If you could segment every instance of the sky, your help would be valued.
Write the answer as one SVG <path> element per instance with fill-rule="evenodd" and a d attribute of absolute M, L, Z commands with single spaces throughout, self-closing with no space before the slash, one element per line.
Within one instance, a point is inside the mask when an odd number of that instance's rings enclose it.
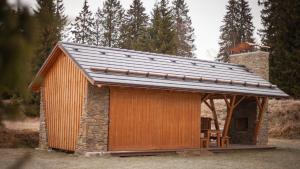
<path fill-rule="evenodd" d="M 226 6 L 229 0 L 186 0 L 190 10 L 189 14 L 191 18 L 193 26 L 195 30 L 195 42 L 196 48 L 195 54 L 197 58 L 207 60 L 214 60 L 218 52 L 219 48 L 218 42 L 219 42 L 220 31 L 219 30 L 222 23 L 223 18 L 226 12 Z M 256 0 L 248 0 L 249 3 L 252 10 L 253 22 L 255 28 L 254 37 L 256 38 L 256 42 L 260 44 L 260 38 L 257 34 L 257 30 L 262 28 L 260 14 L 261 7 L 259 7 Z M 70 18 L 75 18 L 80 11 L 83 5 L 84 0 L 63 0 L 65 7 L 65 14 Z M 92 11 L 95 12 L 98 7 L 102 7 L 104 0 L 88 0 L 88 2 Z M 158 0 L 142 0 L 148 14 L 150 15 L 155 3 Z M 36 7 L 36 0 L 19 0 L 24 4 L 28 6 L 33 9 Z M 128 9 L 133 0 L 119 0 L 125 9 Z M 7 0 L 13 5 L 17 0 Z M 171 0 L 169 0 L 171 5 Z"/>

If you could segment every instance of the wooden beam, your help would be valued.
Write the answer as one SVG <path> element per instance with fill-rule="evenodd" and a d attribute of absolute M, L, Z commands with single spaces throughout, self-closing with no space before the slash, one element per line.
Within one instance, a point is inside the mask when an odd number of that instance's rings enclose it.
<path fill-rule="evenodd" d="M 208 96 L 209 97 L 213 94 L 205 94 L 201 99 L 202 102 L 206 100 L 207 98 L 208 100 Z"/>
<path fill-rule="evenodd" d="M 224 100 L 227 106 L 227 109 L 230 104 L 226 95 L 223 95 Z"/>
<path fill-rule="evenodd" d="M 234 104 L 234 108 L 239 104 L 241 104 L 239 103 L 245 99 L 245 96 L 243 96 Z"/>
<path fill-rule="evenodd" d="M 208 104 L 207 100 L 204 100 L 204 102 L 208 108 L 212 111 L 214 111 L 211 109 L 213 109 L 209 103 Z"/>
<path fill-rule="evenodd" d="M 210 103 L 212 110 L 211 108 L 214 120 L 214 122 L 216 130 L 220 130 L 219 123 L 218 125 L 218 120 L 215 107 L 213 99 L 210 99 Z"/>
<path fill-rule="evenodd" d="M 235 95 L 230 98 L 230 102 L 227 106 L 227 116 L 226 118 L 224 127 L 222 137 L 226 137 L 228 136 L 228 132 L 230 125 L 233 112 L 234 108 L 235 101 L 236 99 L 236 95 Z M 225 97 L 224 95 L 225 99 L 226 101 L 227 99 L 226 95 Z M 225 102 L 228 103 L 228 102 L 229 101 Z"/>
<path fill-rule="evenodd" d="M 267 104 L 268 102 L 268 97 L 265 97 L 261 99 L 257 97 L 256 96 L 256 100 L 258 107 L 259 113 L 257 118 L 254 131 L 253 140 L 256 145 L 257 141 L 257 137 L 259 133 L 259 130 L 260 128 L 263 115 L 265 113 Z"/>
<path fill-rule="evenodd" d="M 211 110 L 213 117 L 213 118 L 215 125 L 216 130 L 220 130 L 218 122 L 218 120 L 215 107 L 214 102 L 212 98 L 210 98 L 210 103 L 207 102 L 207 100 L 204 100 L 204 102 L 209 109 Z"/>
<path fill-rule="evenodd" d="M 257 105 L 259 109 L 262 109 L 261 104 L 260 98 L 259 97 L 255 97 Z"/>

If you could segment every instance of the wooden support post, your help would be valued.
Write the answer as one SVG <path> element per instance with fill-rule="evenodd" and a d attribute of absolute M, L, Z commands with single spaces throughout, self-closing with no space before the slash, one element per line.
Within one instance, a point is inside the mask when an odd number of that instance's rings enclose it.
<path fill-rule="evenodd" d="M 232 96 L 229 102 L 227 96 L 224 95 L 224 99 L 227 106 L 227 115 L 224 127 L 223 134 L 224 138 L 225 136 L 227 137 L 228 132 L 232 116 L 234 108 L 246 97 L 244 96 L 242 96 L 237 102 L 236 99 L 236 95 Z"/>
<path fill-rule="evenodd" d="M 209 103 L 205 100 L 204 102 L 207 106 L 212 112 L 213 117 L 215 125 L 216 130 L 220 130 L 217 117 L 216 111 L 213 99 L 210 99 L 210 103 Z"/>
<path fill-rule="evenodd" d="M 212 99 L 210 99 L 210 103 L 211 109 L 213 115 L 215 127 L 216 130 L 220 130 L 218 120 L 216 111 L 214 103 L 214 100 Z"/>
<path fill-rule="evenodd" d="M 265 97 L 261 99 L 257 97 L 256 96 L 256 100 L 259 112 L 257 113 L 259 113 L 256 121 L 254 132 L 253 139 L 255 145 L 257 143 L 257 139 L 259 132 L 262 119 L 263 115 L 266 110 L 266 108 L 268 101 L 268 97 Z"/>
<path fill-rule="evenodd" d="M 226 96 L 224 96 L 225 101 L 227 106 L 227 115 L 224 126 L 222 137 L 227 137 L 230 124 L 232 116 L 233 111 L 236 98 L 236 95 L 235 95 L 230 98 L 230 102 L 228 101 Z"/>

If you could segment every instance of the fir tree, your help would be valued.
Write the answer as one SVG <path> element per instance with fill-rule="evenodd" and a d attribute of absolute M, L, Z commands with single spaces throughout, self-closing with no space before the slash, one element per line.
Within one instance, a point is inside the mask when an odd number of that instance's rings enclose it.
<path fill-rule="evenodd" d="M 120 39 L 120 31 L 122 24 L 124 20 L 124 10 L 121 5 L 119 0 L 106 0 L 103 5 L 103 8 L 101 18 L 101 23 L 103 30 L 103 37 L 101 41 L 101 45 L 103 46 L 114 47 L 120 47 L 121 40 Z"/>
<path fill-rule="evenodd" d="M 151 22 L 150 33 L 150 49 L 153 52 L 168 54 L 176 54 L 177 50 L 176 45 L 176 34 L 173 22 L 172 13 L 172 11 L 168 5 L 168 1 L 166 0 L 161 0 L 159 4 L 156 4 L 153 10 Z"/>
<path fill-rule="evenodd" d="M 103 35 L 103 29 L 101 23 L 102 12 L 100 8 L 98 8 L 95 14 L 94 19 L 94 45 L 97 45 L 98 46 L 102 44 L 100 43 L 102 38 L 103 38 L 102 33 Z"/>
<path fill-rule="evenodd" d="M 161 15 L 160 13 L 158 4 L 155 4 L 155 6 L 152 13 L 151 24 L 148 30 L 149 32 L 149 36 L 150 38 L 149 43 L 149 51 L 154 52 L 159 52 L 160 45 L 159 36 L 160 26 L 162 21 L 161 20 Z"/>
<path fill-rule="evenodd" d="M 240 0 L 238 1 L 239 11 L 240 13 L 238 25 L 239 25 L 239 37 L 241 42 L 248 42 L 253 43 L 254 41 L 253 35 L 254 27 L 252 21 L 253 18 L 251 14 L 251 10 L 249 6 L 249 3 L 245 0 Z"/>
<path fill-rule="evenodd" d="M 187 5 L 185 1 L 183 0 L 174 0 L 173 3 L 173 13 L 175 26 L 176 34 L 177 52 L 175 53 L 179 56 L 188 57 L 192 57 L 193 55 L 193 51 L 195 50 L 194 39 L 194 30 L 192 26 L 191 18 L 188 15 L 189 10 Z"/>
<path fill-rule="evenodd" d="M 83 7 L 81 11 L 77 17 L 75 19 L 75 23 L 73 24 L 74 28 L 75 29 L 71 32 L 74 34 L 74 40 L 73 40 L 75 43 L 90 44 L 90 45 L 94 43 L 93 34 L 94 34 L 93 29 L 94 24 L 93 20 L 92 13 L 89 9 L 89 6 L 87 0 L 85 0 L 84 3 Z"/>
<path fill-rule="evenodd" d="M 65 25 L 63 30 L 62 33 L 63 31 L 62 37 L 62 41 L 71 42 L 75 39 L 73 38 L 75 38 L 73 33 L 71 32 L 75 31 L 74 26 L 72 22 L 73 21 L 67 20 L 66 25 Z"/>
<path fill-rule="evenodd" d="M 58 23 L 57 27 L 59 34 L 56 35 L 58 35 L 58 39 L 61 40 L 62 40 L 63 36 L 63 32 L 66 24 L 67 24 L 67 17 L 64 13 L 64 9 L 65 9 L 64 7 L 63 0 L 56 0 L 56 15 Z"/>
<path fill-rule="evenodd" d="M 252 23 L 252 19 L 251 10 L 247 1 L 243 0 L 229 0 L 229 2 L 227 6 L 226 7 L 227 12 L 223 19 L 223 24 L 220 29 L 221 34 L 220 37 L 220 43 L 219 41 L 220 48 L 219 53 L 217 57 L 217 60 L 226 62 L 228 61 L 228 57 L 230 53 L 230 49 L 234 47 L 242 42 L 252 42 L 254 41 L 253 37 L 253 33 L 254 27 Z"/>
<path fill-rule="evenodd" d="M 57 17 L 56 12 L 56 6 L 53 0 L 37 0 L 37 9 L 34 11 L 39 25 L 38 42 L 36 53 L 36 62 L 37 62 L 34 69 L 36 73 L 38 70 L 44 62 L 50 53 L 54 45 L 59 41 L 60 33 L 61 33 L 59 29 L 60 22 Z"/>
<path fill-rule="evenodd" d="M 1 74 L 0 79 L 0 125 L 3 116 L 8 117 L 12 117 L 16 115 L 20 115 L 20 111 L 24 110 L 24 106 L 22 106 L 22 109 L 17 109 L 20 107 L 16 105 L 10 106 L 12 105 L 3 104 L 2 99 L 10 99 L 13 104 L 15 99 L 16 95 L 18 100 L 20 99 L 24 101 L 28 99 L 28 94 L 27 86 L 32 77 L 32 61 L 35 47 L 36 43 L 36 32 L 37 28 L 35 19 L 30 13 L 28 9 L 20 6 L 19 5 L 17 11 L 13 10 L 8 4 L 6 0 L 2 0 L 0 3 L 0 61 L 0 70 Z"/>
<path fill-rule="evenodd" d="M 127 12 L 125 17 L 125 21 L 123 25 L 122 26 L 122 33 L 121 37 L 122 43 L 121 47 L 123 48 L 139 50 L 142 50 L 144 45 L 142 44 L 145 39 L 148 23 L 148 16 L 145 12 L 145 9 L 141 0 L 133 0 L 133 2 L 130 6 L 130 8 Z"/>
<path fill-rule="evenodd" d="M 270 46 L 270 81 L 277 85 L 286 92 L 292 96 L 300 99 L 300 88 L 299 84 L 300 80 L 300 17 L 300 0 L 287 0 L 283 1 L 279 0 L 261 0 L 260 5 L 264 6 L 261 14 L 262 21 L 264 28 L 260 32 L 262 36 L 262 41 L 264 45 Z"/>

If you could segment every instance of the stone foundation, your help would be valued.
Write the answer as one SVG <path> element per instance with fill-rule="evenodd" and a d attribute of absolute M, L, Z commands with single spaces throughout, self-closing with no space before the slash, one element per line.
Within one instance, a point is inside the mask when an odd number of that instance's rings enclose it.
<path fill-rule="evenodd" d="M 43 94 L 44 94 L 43 91 L 43 87 L 41 87 L 40 92 L 41 90 L 40 95 L 40 120 L 39 137 L 39 148 L 45 150 L 49 149 L 48 148 L 48 144 L 47 129 L 45 119 L 45 114 L 43 102 L 44 97 Z"/>
<path fill-rule="evenodd" d="M 75 152 L 80 154 L 90 152 L 106 152 L 108 143 L 108 124 L 109 116 L 108 118 L 109 108 L 109 87 L 103 87 L 99 88 L 99 87 L 88 84 L 88 88 L 87 95 L 84 100 L 84 109 L 82 115 L 80 119 L 80 125 L 78 138 Z"/>

